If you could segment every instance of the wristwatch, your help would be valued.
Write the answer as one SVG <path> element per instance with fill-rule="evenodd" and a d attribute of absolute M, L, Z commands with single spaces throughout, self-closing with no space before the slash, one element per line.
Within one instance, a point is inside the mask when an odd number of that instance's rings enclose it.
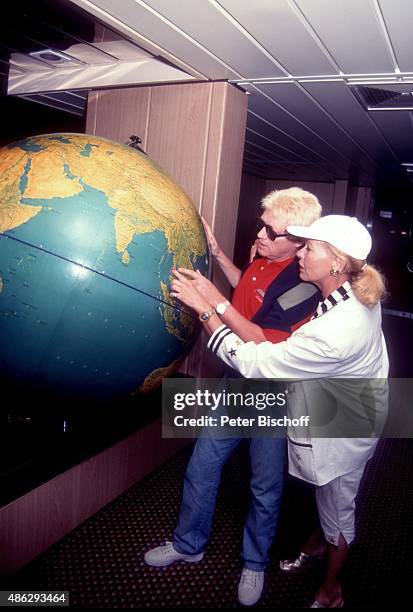
<path fill-rule="evenodd" d="M 205 312 L 199 314 L 198 316 L 200 321 L 203 322 L 207 322 L 211 317 L 212 316 L 216 314 L 215 310 L 213 308 L 212 310 Z"/>
<path fill-rule="evenodd" d="M 223 315 L 230 304 L 230 303 L 227 299 L 227 301 L 220 303 L 217 304 L 215 308 L 215 312 L 219 315 Z"/>

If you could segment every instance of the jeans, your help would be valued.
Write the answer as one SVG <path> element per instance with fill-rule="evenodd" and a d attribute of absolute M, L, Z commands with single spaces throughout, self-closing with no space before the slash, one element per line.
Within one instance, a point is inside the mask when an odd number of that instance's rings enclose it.
<path fill-rule="evenodd" d="M 277 525 L 284 481 L 284 468 L 286 464 L 286 438 L 254 438 L 249 440 L 249 451 L 251 466 L 251 496 L 249 512 L 244 528 L 242 553 L 245 568 L 263 572 L 269 561 L 268 552 L 273 541 Z M 200 437 L 197 441 L 185 475 L 183 495 L 178 526 L 174 532 L 173 543 L 176 550 L 184 554 L 197 554 L 203 551 L 209 539 L 218 490 L 223 466 L 240 442 L 242 438 L 226 439 L 215 439 L 208 437 Z"/>

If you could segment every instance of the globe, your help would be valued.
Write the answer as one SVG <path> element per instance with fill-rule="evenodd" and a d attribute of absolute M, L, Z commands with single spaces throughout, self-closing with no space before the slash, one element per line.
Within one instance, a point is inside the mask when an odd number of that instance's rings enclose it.
<path fill-rule="evenodd" d="M 181 266 L 200 269 L 205 274 L 208 268 L 207 243 L 199 215 L 185 192 L 145 154 L 133 148 L 96 136 L 60 133 L 29 137 L 0 149 L 0 365 L 2 376 L 19 385 L 28 385 L 65 395 L 99 399 L 114 399 L 138 390 L 146 391 L 156 387 L 162 378 L 171 374 L 189 351 L 200 331 L 196 318 L 169 296 L 171 268 Z"/>

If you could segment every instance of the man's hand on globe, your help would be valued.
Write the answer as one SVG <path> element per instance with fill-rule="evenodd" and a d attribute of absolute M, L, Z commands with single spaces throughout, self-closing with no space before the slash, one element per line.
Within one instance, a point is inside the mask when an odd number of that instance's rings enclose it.
<path fill-rule="evenodd" d="M 211 229 L 209 225 L 203 217 L 201 216 L 202 223 L 203 223 L 208 243 L 211 253 L 214 257 L 216 257 L 221 253 L 221 249 L 214 235 L 213 234 Z"/>

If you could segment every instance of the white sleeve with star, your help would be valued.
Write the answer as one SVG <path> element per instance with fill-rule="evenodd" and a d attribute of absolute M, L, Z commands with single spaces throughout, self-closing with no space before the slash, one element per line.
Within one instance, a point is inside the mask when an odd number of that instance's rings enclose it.
<path fill-rule="evenodd" d="M 336 350 L 320 338 L 297 332 L 289 339 L 278 344 L 274 344 L 268 341 L 257 344 L 253 342 L 244 342 L 226 326 L 222 325 L 214 332 L 208 343 L 208 348 L 217 355 L 227 364 L 238 371 L 246 378 L 292 378 L 296 379 L 311 378 L 318 376 L 333 376 L 339 360 Z"/>

